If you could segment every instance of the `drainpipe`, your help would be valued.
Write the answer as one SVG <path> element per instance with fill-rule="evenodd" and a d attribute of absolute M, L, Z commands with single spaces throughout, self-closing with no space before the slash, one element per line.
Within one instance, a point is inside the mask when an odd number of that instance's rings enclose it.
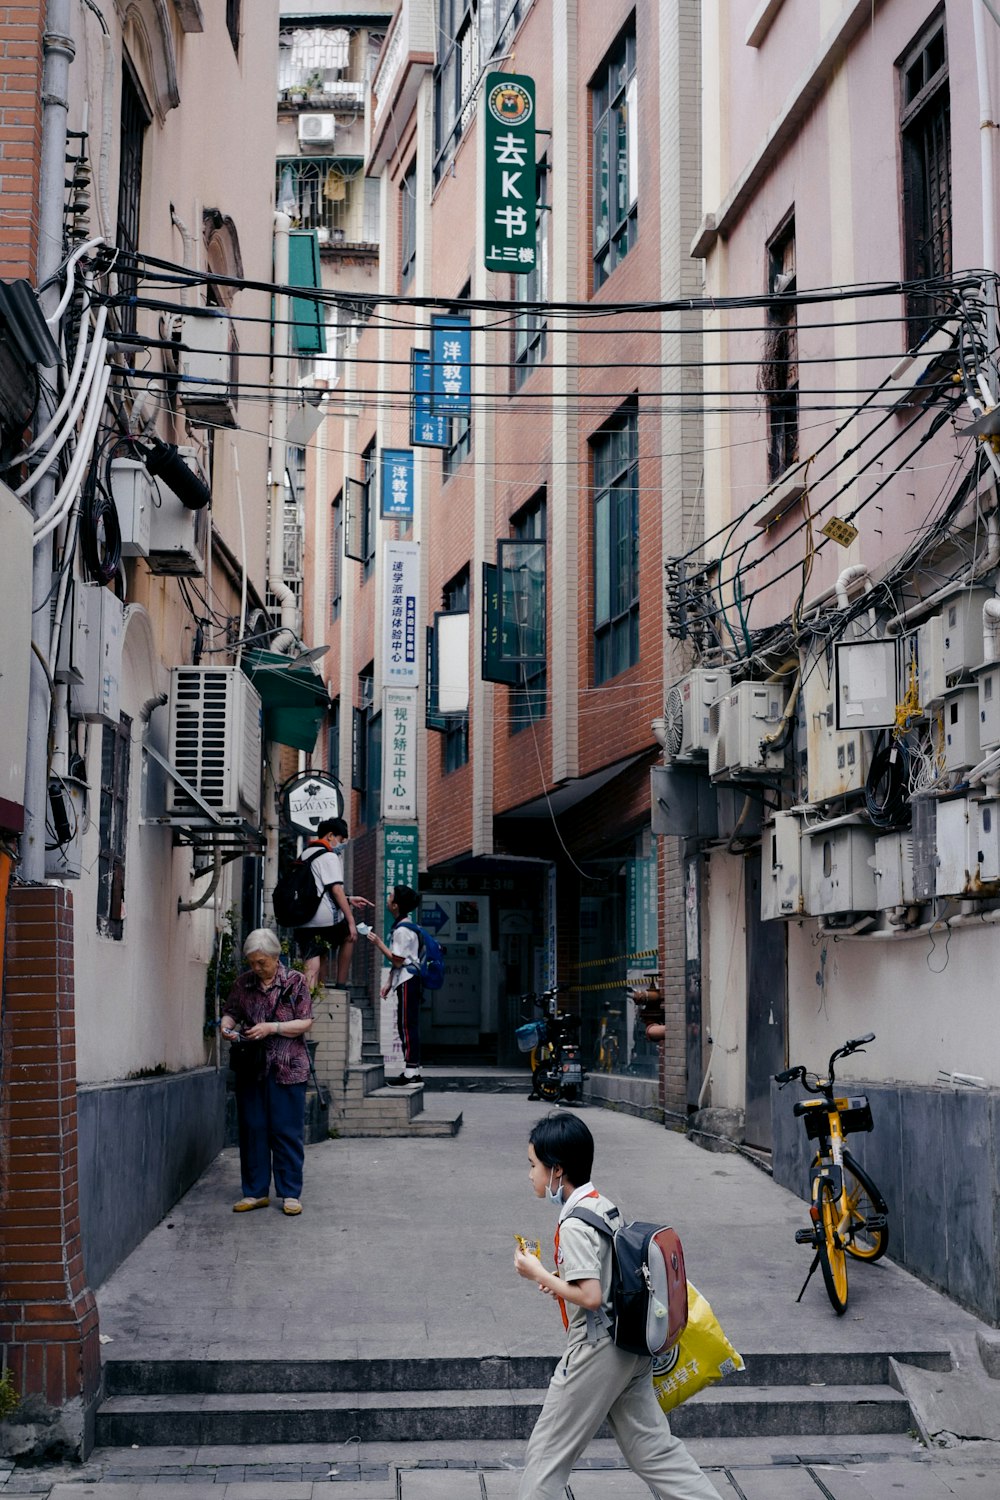
<path fill-rule="evenodd" d="M 989 273 L 997 270 L 995 227 L 994 133 L 997 127 L 994 117 L 987 51 L 984 6 L 981 0 L 973 0 L 974 38 L 980 119 L 980 148 L 983 267 Z M 995 284 L 986 283 L 986 333 L 987 367 L 990 372 L 990 405 L 996 405 L 996 374 L 990 363 L 997 345 L 997 313 Z"/>
<path fill-rule="evenodd" d="M 270 642 L 270 650 L 288 653 L 298 634 L 300 623 L 294 594 L 283 578 L 284 542 L 284 491 L 287 460 L 287 398 L 290 333 L 289 325 L 290 303 L 287 293 L 276 292 L 274 300 L 271 424 L 271 471 L 268 548 L 268 586 L 279 603 L 281 631 Z M 264 794 L 264 823 L 265 845 L 263 891 L 263 906 L 265 922 L 273 917 L 272 895 L 278 876 L 279 817 L 276 794 L 280 776 L 280 747 L 272 742 L 268 747 Z M 274 277 L 277 287 L 288 285 L 290 216 L 277 211 L 274 216 Z"/>
<path fill-rule="evenodd" d="M 275 319 L 273 334 L 271 427 L 271 484 L 270 488 L 268 586 L 279 602 L 282 631 L 270 643 L 270 650 L 288 652 L 300 628 L 295 595 L 283 578 L 284 538 L 284 493 L 287 462 L 287 388 L 289 384 L 290 302 L 287 294 L 279 292 L 275 295 Z M 290 217 L 277 211 L 274 216 L 274 273 L 276 286 L 288 285 Z"/>
<path fill-rule="evenodd" d="M 991 663 L 997 661 L 997 629 L 1000 624 L 1000 597 L 995 596 L 984 601 L 982 612 L 983 630 L 983 663 Z"/>
<path fill-rule="evenodd" d="M 845 610 L 849 607 L 848 589 L 855 582 L 868 576 L 867 566 L 858 564 L 846 567 L 839 576 L 835 585 L 835 590 L 838 609 Z"/>
<path fill-rule="evenodd" d="M 69 70 L 75 51 L 71 36 L 71 0 L 48 0 L 42 53 L 41 134 L 36 281 L 39 286 L 55 275 L 63 257 L 63 227 L 65 190 Z M 40 882 L 45 878 L 45 834 L 48 776 L 48 748 L 51 696 L 43 665 L 48 659 L 50 647 L 49 610 L 44 606 L 51 589 L 53 569 L 53 540 L 48 536 L 34 548 L 32 570 L 32 644 L 26 742 L 25 824 L 21 842 L 20 873 L 24 880 Z M 36 518 L 51 507 L 57 483 L 54 465 L 35 488 L 32 502 Z M 44 370 L 36 422 L 37 431 L 46 427 L 56 404 L 46 393 L 46 386 L 54 388 L 57 382 L 56 370 Z M 60 303 L 60 289 L 56 281 L 40 295 L 43 316 L 50 317 Z"/>

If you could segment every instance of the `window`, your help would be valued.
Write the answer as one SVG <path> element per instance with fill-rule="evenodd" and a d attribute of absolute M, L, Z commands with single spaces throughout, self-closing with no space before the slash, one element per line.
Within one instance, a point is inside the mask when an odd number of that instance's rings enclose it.
<path fill-rule="evenodd" d="M 238 52 L 240 36 L 241 8 L 242 0 L 226 0 L 226 25 L 234 50 Z"/>
<path fill-rule="evenodd" d="M 330 581 L 331 620 L 336 620 L 340 617 L 342 592 L 342 564 L 344 544 L 343 527 L 343 492 L 335 497 L 332 505 L 331 528 Z"/>
<path fill-rule="evenodd" d="M 374 437 L 362 454 L 363 506 L 361 516 L 361 536 L 362 580 L 367 579 L 373 571 L 376 547 L 376 527 L 374 510 L 376 458 L 376 441 Z"/>
<path fill-rule="evenodd" d="M 547 673 L 545 662 L 534 664 L 523 664 L 519 666 L 520 686 L 512 688 L 509 695 L 509 733 L 514 735 L 546 715 Z M 514 540 L 544 540 L 546 533 L 546 501 L 544 495 L 534 499 L 510 520 L 510 535 Z"/>
<path fill-rule="evenodd" d="M 537 168 L 536 233 L 537 253 L 535 265 L 529 274 L 515 279 L 513 297 L 522 302 L 546 303 L 548 299 L 548 225 L 547 194 L 548 166 L 544 158 Z M 544 312 L 521 310 L 515 314 L 513 336 L 514 387 L 518 389 L 533 368 L 545 359 L 547 326 Z"/>
<path fill-rule="evenodd" d="M 446 716 L 442 742 L 442 772 L 447 774 L 467 764 L 469 757 L 469 717 L 467 713 Z M 470 597 L 470 571 L 466 566 L 443 588 L 442 595 L 443 610 L 448 613 L 468 613 Z"/>
<path fill-rule="evenodd" d="M 358 676 L 359 704 L 354 711 L 354 730 L 352 752 L 352 785 L 360 794 L 359 812 L 361 823 L 371 828 L 378 822 L 380 814 L 381 782 L 381 716 L 376 714 L 374 703 L 374 663 L 369 663 Z"/>
<path fill-rule="evenodd" d="M 97 930 L 103 936 L 116 940 L 123 938 L 125 907 L 125 877 L 131 737 L 131 720 L 122 714 L 118 725 L 105 725 L 102 736 L 97 903 Z"/>
<path fill-rule="evenodd" d="M 944 16 L 939 15 L 899 63 L 904 275 L 907 280 L 920 280 L 949 275 L 952 268 L 951 160 L 950 147 L 950 102 L 947 49 Z M 910 346 L 920 338 L 943 309 L 939 297 L 912 291 L 907 298 Z"/>
<path fill-rule="evenodd" d="M 151 116 L 145 105 L 136 76 L 126 57 L 123 61 L 120 146 L 121 151 L 117 216 L 117 243 L 120 250 L 127 253 L 138 251 L 144 138 Z M 118 313 L 122 332 L 134 334 L 136 330 L 136 307 L 126 301 L 119 304 Z M 137 287 L 137 276 L 126 268 L 118 267 L 119 290 L 126 297 L 134 295 Z"/>
<path fill-rule="evenodd" d="M 401 251 L 400 264 L 400 286 L 405 289 L 412 281 L 415 268 L 417 239 L 416 222 L 417 196 L 417 169 L 415 161 L 404 177 L 400 190 Z"/>
<path fill-rule="evenodd" d="M 475 91 L 481 71 L 480 0 L 436 0 L 438 16 L 438 44 L 439 58 L 434 77 L 435 123 L 435 182 L 439 181 L 475 111 Z"/>
<path fill-rule="evenodd" d="M 638 661 L 639 578 L 638 573 L 638 450 L 637 409 L 631 406 L 592 439 L 594 508 L 593 517 L 594 580 L 594 684 L 601 684 Z"/>
<path fill-rule="evenodd" d="M 593 107 L 593 233 L 594 289 L 599 289 L 637 241 L 637 149 L 638 145 L 635 18 L 591 84 Z"/>
<path fill-rule="evenodd" d="M 793 302 L 768 304 L 763 360 L 759 372 L 758 385 L 766 400 L 768 431 L 768 478 L 773 482 L 798 460 L 799 413 L 799 377 L 797 335 L 797 307 Z M 796 291 L 796 257 L 795 224 L 792 217 L 768 245 L 768 291 L 774 295 L 789 295 Z"/>

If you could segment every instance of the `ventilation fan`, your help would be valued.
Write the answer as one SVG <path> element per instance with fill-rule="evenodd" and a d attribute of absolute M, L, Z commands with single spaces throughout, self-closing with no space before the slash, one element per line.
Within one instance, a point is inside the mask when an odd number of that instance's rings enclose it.
<path fill-rule="evenodd" d="M 668 691 L 664 708 L 663 746 L 666 759 L 673 760 L 681 753 L 684 735 L 684 705 L 679 685 L 674 685 Z"/>

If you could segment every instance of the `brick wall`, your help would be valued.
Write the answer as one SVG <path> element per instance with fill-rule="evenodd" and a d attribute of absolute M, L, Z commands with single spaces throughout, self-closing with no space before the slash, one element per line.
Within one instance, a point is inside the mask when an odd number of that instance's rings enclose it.
<path fill-rule="evenodd" d="M 90 1446 L 92 1412 L 100 1381 L 98 1313 L 84 1274 L 79 1215 L 72 897 L 54 887 L 23 887 L 10 892 L 6 940 L 0 1071 L 0 1138 L 4 1142 L 0 1179 L 0 1261 L 5 1269 L 0 1298 L 0 1347 L 23 1403 L 6 1427 L 5 1446 L 10 1451 L 82 1456 Z"/>
<path fill-rule="evenodd" d="M 32 4 L 0 4 L 0 204 L 0 279 L 26 278 L 34 282 L 37 253 L 41 116 L 42 37 L 45 5 L 39 0 Z"/>

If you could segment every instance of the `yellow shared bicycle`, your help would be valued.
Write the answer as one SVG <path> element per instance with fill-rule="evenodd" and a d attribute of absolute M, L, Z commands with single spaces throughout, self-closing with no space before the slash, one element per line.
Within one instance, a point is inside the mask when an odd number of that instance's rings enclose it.
<path fill-rule="evenodd" d="M 816 1253 L 797 1301 L 801 1299 L 818 1264 L 821 1268 L 826 1289 L 836 1314 L 844 1314 L 848 1300 L 847 1256 L 872 1263 L 883 1257 L 889 1245 L 888 1207 L 878 1188 L 845 1146 L 846 1135 L 873 1130 L 873 1119 L 867 1096 L 835 1097 L 835 1061 L 864 1049 L 876 1037 L 871 1033 L 845 1043 L 830 1056 L 827 1078 L 809 1074 L 803 1065 L 792 1067 L 774 1076 L 780 1088 L 798 1079 L 815 1098 L 796 1102 L 793 1114 L 803 1118 L 808 1138 L 817 1144 L 810 1170 L 811 1194 L 810 1212 L 811 1227 L 796 1233 L 796 1242 L 813 1246 Z"/>

